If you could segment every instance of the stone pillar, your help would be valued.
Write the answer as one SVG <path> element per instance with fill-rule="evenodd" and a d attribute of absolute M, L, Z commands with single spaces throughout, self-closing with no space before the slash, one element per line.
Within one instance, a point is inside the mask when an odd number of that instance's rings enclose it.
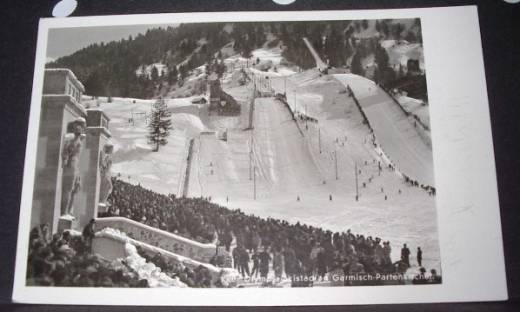
<path fill-rule="evenodd" d="M 102 147 L 101 156 L 99 168 L 100 172 L 100 195 L 98 209 L 98 213 L 105 213 L 108 209 L 108 205 L 107 200 L 113 188 L 111 172 L 112 162 L 113 145 L 109 142 Z"/>
<path fill-rule="evenodd" d="M 33 193 L 33 205 L 31 215 L 31 228 L 43 224 L 48 224 L 52 233 L 58 232 L 58 222 L 61 215 L 63 161 L 61 154 L 63 150 L 65 138 L 67 134 L 67 126 L 79 118 L 86 118 L 86 112 L 84 108 L 70 96 L 66 95 L 44 95 L 42 98 L 40 119 L 37 148 L 35 175 L 35 181 Z"/>
<path fill-rule="evenodd" d="M 89 109 L 87 112 L 87 118 L 86 138 L 80 165 L 80 169 L 82 177 L 82 185 L 78 195 L 74 202 L 75 210 L 74 214 L 78 221 L 74 226 L 77 230 L 82 230 L 85 225 L 92 219 L 98 217 L 98 208 L 100 197 L 100 189 L 101 179 L 100 166 L 103 160 L 103 150 L 105 145 L 109 144 L 108 140 L 112 136 L 108 130 L 108 123 L 109 119 L 100 109 Z"/>

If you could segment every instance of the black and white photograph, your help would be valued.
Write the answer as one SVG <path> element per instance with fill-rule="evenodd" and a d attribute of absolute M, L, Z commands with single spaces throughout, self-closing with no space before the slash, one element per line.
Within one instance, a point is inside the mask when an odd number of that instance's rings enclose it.
<path fill-rule="evenodd" d="M 18 265 L 23 267 L 24 287 L 37 289 L 136 288 L 224 288 L 238 295 L 242 288 L 367 288 L 374 286 L 416 289 L 442 285 L 444 278 L 439 236 L 437 188 L 434 159 L 437 125 L 430 116 L 434 106 L 446 104 L 430 101 L 428 44 L 423 43 L 423 22 L 420 16 L 371 18 L 366 14 L 359 18 L 291 20 L 281 19 L 212 21 L 161 19 L 161 23 L 132 23 L 132 16 L 123 23 L 90 25 L 83 23 L 46 28 L 39 40 L 41 65 L 37 61 L 33 106 L 37 104 L 33 146 L 31 183 L 25 224 L 24 259 L 18 256 Z"/>

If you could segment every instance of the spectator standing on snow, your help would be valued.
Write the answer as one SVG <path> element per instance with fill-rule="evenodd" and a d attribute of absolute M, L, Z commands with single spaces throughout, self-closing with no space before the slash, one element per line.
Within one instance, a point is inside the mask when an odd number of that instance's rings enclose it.
<path fill-rule="evenodd" d="M 296 272 L 297 267 L 298 265 L 296 255 L 294 249 L 293 249 L 289 246 L 284 248 L 283 254 L 284 258 L 284 266 L 285 272 L 287 277 L 292 277 Z"/>
<path fill-rule="evenodd" d="M 317 259 L 318 255 L 323 249 L 320 245 L 320 244 L 318 241 L 312 249 L 309 256 L 311 263 L 312 271 L 313 275 L 317 269 Z"/>
<path fill-rule="evenodd" d="M 410 251 L 406 244 L 404 244 L 402 249 L 401 250 L 401 259 L 404 263 L 405 264 L 409 267 L 410 267 L 409 257 L 410 255 Z"/>
<path fill-rule="evenodd" d="M 261 277 L 266 278 L 267 278 L 269 271 L 269 262 L 271 261 L 271 257 L 269 253 L 268 254 L 267 249 L 265 246 L 262 251 L 261 251 L 259 255 L 260 265 L 260 273 Z"/>
<path fill-rule="evenodd" d="M 283 254 L 280 248 L 278 247 L 274 250 L 273 257 L 273 268 L 275 275 L 276 279 L 281 279 L 283 271 L 284 265 L 284 261 Z"/>
<path fill-rule="evenodd" d="M 233 239 L 231 232 L 229 230 L 225 230 L 222 235 L 221 240 L 222 243 L 225 247 L 227 252 L 228 251 L 229 253 L 230 249 L 231 243 Z"/>
<path fill-rule="evenodd" d="M 253 262 L 253 267 L 251 272 L 251 276 L 255 275 L 254 276 L 255 278 L 258 277 L 259 269 L 259 264 L 260 258 L 259 260 L 259 255 L 258 251 L 254 251 L 254 252 L 251 258 L 252 258 Z"/>
<path fill-rule="evenodd" d="M 249 262 L 250 258 L 248 253 L 244 247 L 243 246 L 239 246 L 238 248 L 237 246 L 238 252 L 239 272 L 241 273 L 242 277 L 245 277 L 245 275 L 249 276 L 251 275 L 249 269 Z"/>
<path fill-rule="evenodd" d="M 324 249 L 322 247 L 321 249 L 317 255 L 317 266 L 318 276 L 320 276 L 321 278 L 325 278 L 324 277 L 327 272 L 327 256 Z"/>
<path fill-rule="evenodd" d="M 233 249 L 232 254 L 233 262 L 233 266 L 235 269 L 239 269 L 239 255 L 240 251 L 238 245 L 237 247 Z"/>

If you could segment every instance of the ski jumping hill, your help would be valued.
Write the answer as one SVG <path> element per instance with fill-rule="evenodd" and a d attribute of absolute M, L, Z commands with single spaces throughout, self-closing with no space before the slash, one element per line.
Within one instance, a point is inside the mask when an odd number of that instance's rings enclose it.
<path fill-rule="evenodd" d="M 418 130 L 413 125 L 398 105 L 389 95 L 372 81 L 362 76 L 351 74 L 335 74 L 333 76 L 346 87 L 350 87 L 359 102 L 362 109 L 374 131 L 375 138 L 393 166 L 399 171 L 422 184 L 434 186 L 433 167 L 433 160 L 431 147 L 419 134 Z M 315 59 L 317 67 L 321 69 L 323 62 L 313 46 L 304 37 L 303 39 L 308 48 Z"/>
<path fill-rule="evenodd" d="M 195 140 L 188 192 L 188 196 L 210 198 L 214 202 L 260 216 L 278 218 L 293 222 L 302 222 L 336 231 L 348 229 L 390 239 L 394 247 L 392 256 L 399 259 L 399 246 L 406 242 L 417 244 L 430 253 L 428 259 L 423 260 L 428 267 L 439 268 L 439 257 L 436 233 L 436 216 L 434 199 L 421 189 L 408 186 L 398 172 L 388 169 L 388 158 L 380 155 L 371 142 L 372 135 L 344 84 L 334 77 L 320 74 L 316 69 L 285 76 L 274 72 L 249 69 L 248 73 L 257 83 L 257 89 L 272 88 L 277 93 L 287 93 L 287 106 L 273 97 L 258 98 L 254 99 L 253 130 L 245 130 L 243 123 L 236 123 L 237 127 L 227 127 L 227 141 L 218 138 L 217 133 L 203 133 Z M 355 201 L 357 168 L 359 200 Z M 239 93 L 239 87 L 233 87 L 235 93 Z M 313 121 L 305 121 L 304 115 L 308 117 Z M 249 110 L 243 110 L 241 114 L 248 114 Z M 296 115 L 296 120 L 292 120 L 292 113 Z M 379 173 L 378 164 L 383 167 Z"/>
<path fill-rule="evenodd" d="M 419 183 L 434 186 L 432 150 L 419 135 L 416 129 L 404 113 L 387 93 L 369 79 L 353 74 L 339 74 L 333 76 L 346 86 L 350 86 L 366 116 L 374 131 L 375 136 L 382 149 L 395 165 L 397 169 L 411 178 L 419 181 Z"/>

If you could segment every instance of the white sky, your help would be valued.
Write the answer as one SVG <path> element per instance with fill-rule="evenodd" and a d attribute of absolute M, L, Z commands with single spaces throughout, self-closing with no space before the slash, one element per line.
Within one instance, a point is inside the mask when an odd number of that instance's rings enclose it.
<path fill-rule="evenodd" d="M 176 26 L 176 24 L 169 25 L 139 25 L 117 26 L 78 27 L 53 29 L 49 30 L 48 37 L 47 56 L 47 61 L 71 54 L 93 43 L 107 42 L 128 38 L 129 35 L 135 36 L 140 33 L 145 33 L 147 29 L 154 28 L 172 26 Z"/>

